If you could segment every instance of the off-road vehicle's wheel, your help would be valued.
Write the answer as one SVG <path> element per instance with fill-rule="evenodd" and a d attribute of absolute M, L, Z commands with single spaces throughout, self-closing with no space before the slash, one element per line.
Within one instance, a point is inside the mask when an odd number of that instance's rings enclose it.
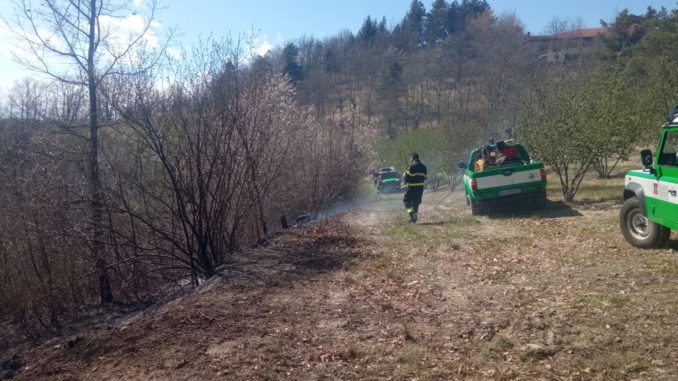
<path fill-rule="evenodd" d="M 670 235 L 670 229 L 661 225 L 655 223 L 644 216 L 640 207 L 640 201 L 635 197 L 631 197 L 624 202 L 620 214 L 620 228 L 626 240 L 634 246 L 641 248 L 653 248 L 665 246 Z"/>
<path fill-rule="evenodd" d="M 547 203 L 547 201 L 546 192 L 540 192 L 538 193 L 533 195 L 532 200 L 532 205 L 534 209 L 541 210 L 546 209 Z"/>
<path fill-rule="evenodd" d="M 471 214 L 474 216 L 480 215 L 484 213 L 485 209 L 483 203 L 480 201 L 475 201 L 471 200 L 467 195 L 467 201 L 471 208 Z"/>

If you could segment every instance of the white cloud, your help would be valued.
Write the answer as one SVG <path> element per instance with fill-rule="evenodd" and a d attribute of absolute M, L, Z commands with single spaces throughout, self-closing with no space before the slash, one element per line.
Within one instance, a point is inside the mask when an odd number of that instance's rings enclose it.
<path fill-rule="evenodd" d="M 184 54 L 183 50 L 175 48 L 169 47 L 165 50 L 169 57 L 170 57 L 175 60 L 180 60 L 184 58 Z"/>
<path fill-rule="evenodd" d="M 12 86 L 15 81 L 25 77 L 38 78 L 38 73 L 31 71 L 16 63 L 14 57 L 17 57 L 27 62 L 35 62 L 35 57 L 26 48 L 14 32 L 9 29 L 0 19 L 0 93 L 6 93 Z M 102 33 L 106 36 L 108 46 L 101 46 L 101 53 L 106 54 L 106 49 L 119 53 L 124 49 L 143 32 L 149 21 L 143 14 L 133 13 L 117 18 L 102 16 L 100 20 Z M 141 41 L 149 48 L 156 48 L 160 46 L 161 40 L 159 33 L 162 29 L 161 23 L 155 20 L 150 20 L 150 27 Z M 46 24 L 38 24 L 38 30 L 42 39 L 47 39 L 57 48 L 65 50 L 67 45 L 51 30 L 47 29 Z M 68 71 L 74 68 L 72 62 L 50 56 L 49 65 L 58 72 Z M 18 31 L 22 34 L 22 38 L 37 40 L 31 31 Z M 129 0 L 129 6 L 142 7 L 145 0 Z M 169 54 L 176 57 L 180 56 L 180 51 L 168 51 Z M 4 0 L 0 0 L 0 9 L 7 9 Z M 134 52 L 130 52 L 130 59 L 135 61 Z M 81 52 L 85 55 L 86 51 Z"/>
<path fill-rule="evenodd" d="M 269 40 L 268 35 L 264 34 L 260 36 L 255 36 L 249 33 L 250 32 L 245 32 L 244 34 L 249 42 L 245 52 L 246 60 L 248 60 L 256 55 L 257 56 L 264 56 L 275 47 Z"/>
<path fill-rule="evenodd" d="M 255 46 L 254 51 L 258 56 L 265 56 L 269 51 L 273 49 L 274 46 L 266 39 L 263 39 L 265 40 L 259 42 L 258 46 Z M 257 42 L 255 39 L 255 44 L 257 44 Z"/>
<path fill-rule="evenodd" d="M 132 14 L 122 18 L 114 18 L 107 16 L 101 16 L 100 21 L 103 29 L 110 33 L 109 42 L 115 49 L 124 49 L 129 43 L 133 41 L 141 35 L 148 24 L 148 20 L 143 16 L 139 14 Z M 150 27 L 143 37 L 143 41 L 151 48 L 159 47 L 160 39 L 155 32 L 162 26 L 157 20 L 150 20 Z"/>
<path fill-rule="evenodd" d="M 0 59 L 9 58 L 11 57 L 11 51 L 14 45 L 13 40 L 13 35 L 4 23 L 0 22 Z"/>
<path fill-rule="evenodd" d="M 18 40 L 15 34 L 8 28 L 6 24 L 0 21 L 0 102 L 5 101 L 15 82 L 22 78 L 29 77 L 36 78 L 41 77 L 36 73 L 28 70 L 15 61 L 15 56 L 24 59 L 32 59 L 28 52 L 17 48 L 17 44 Z"/>

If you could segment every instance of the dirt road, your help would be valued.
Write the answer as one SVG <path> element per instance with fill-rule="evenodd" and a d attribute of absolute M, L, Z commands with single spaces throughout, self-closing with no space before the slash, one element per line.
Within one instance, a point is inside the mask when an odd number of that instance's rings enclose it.
<path fill-rule="evenodd" d="M 447 192 L 426 192 L 419 225 L 407 225 L 399 195 L 374 196 L 355 210 L 329 222 L 323 222 L 279 236 L 267 247 L 249 250 L 236 258 L 222 278 L 213 280 L 196 292 L 133 319 L 51 342 L 23 356 L 28 367 L 19 374 L 19 380 L 87 380 L 350 379 L 595 380 L 644 379 L 665 380 L 678 379 L 678 261 L 674 249 L 640 251 L 627 246 L 618 230 L 616 202 L 580 203 L 572 209 L 553 201 L 547 211 L 515 217 L 505 215 L 471 217 L 459 191 L 434 208 Z"/>

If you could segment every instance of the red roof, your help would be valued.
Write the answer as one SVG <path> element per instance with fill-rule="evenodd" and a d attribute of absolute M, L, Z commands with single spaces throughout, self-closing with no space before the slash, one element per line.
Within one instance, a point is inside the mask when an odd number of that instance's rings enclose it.
<path fill-rule="evenodd" d="M 606 32 L 607 28 L 584 28 L 558 34 L 556 37 L 563 38 L 587 38 L 596 37 Z"/>

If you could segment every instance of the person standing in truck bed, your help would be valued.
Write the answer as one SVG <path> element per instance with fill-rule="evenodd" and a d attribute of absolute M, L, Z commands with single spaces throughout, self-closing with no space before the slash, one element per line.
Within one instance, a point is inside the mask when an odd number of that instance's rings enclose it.
<path fill-rule="evenodd" d="M 427 177 L 427 169 L 425 165 L 421 163 L 418 153 L 412 153 L 410 157 L 410 167 L 405 173 L 404 178 L 404 182 L 407 188 L 403 201 L 411 223 L 416 223 L 417 219 L 418 208 L 421 203 L 425 184 Z"/>

